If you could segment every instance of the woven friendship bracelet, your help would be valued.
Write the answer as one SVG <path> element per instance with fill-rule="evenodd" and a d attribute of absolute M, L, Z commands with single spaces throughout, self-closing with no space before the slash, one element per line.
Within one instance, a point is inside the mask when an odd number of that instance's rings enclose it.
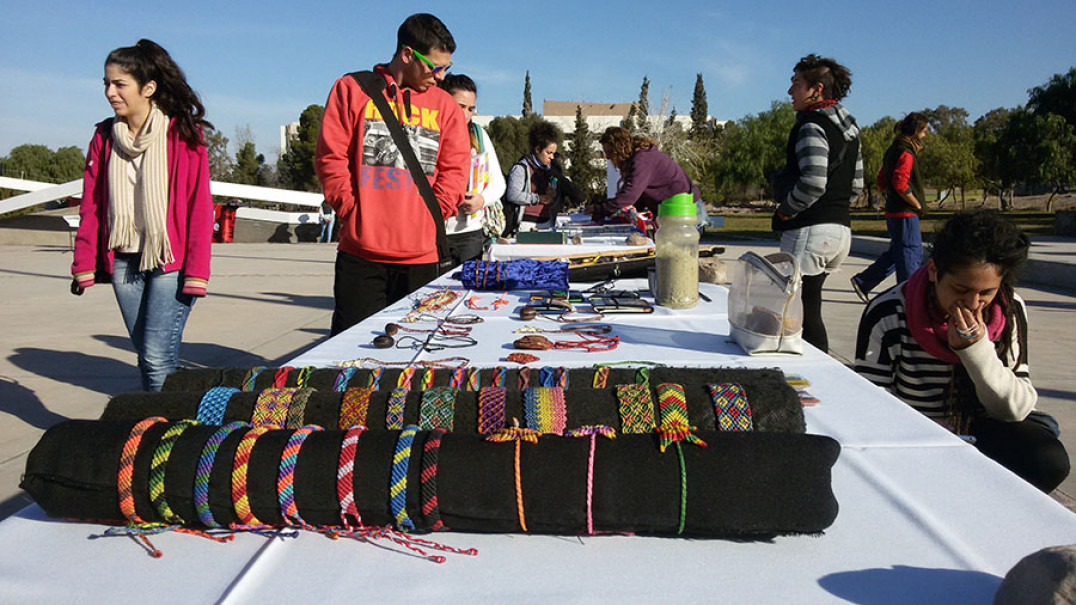
<path fill-rule="evenodd" d="M 517 374 L 517 390 L 522 392 L 529 387 L 531 370 L 529 367 L 522 367 Z"/>
<path fill-rule="evenodd" d="M 233 387 L 223 387 L 217 386 L 207 390 L 200 401 L 196 415 L 197 421 L 203 424 L 216 426 L 223 424 L 223 418 L 226 411 L 227 405 L 232 395 L 240 391 L 240 389 Z"/>
<path fill-rule="evenodd" d="M 387 404 L 385 429 L 390 430 L 403 430 L 404 415 L 407 397 L 410 389 L 402 387 L 397 387 L 392 390 Z"/>
<path fill-rule="evenodd" d="M 194 485 L 194 503 L 200 522 L 207 527 L 214 528 L 221 527 L 212 514 L 208 501 L 208 484 L 217 453 L 222 443 L 228 435 L 237 430 L 248 427 L 247 423 L 239 422 L 232 422 L 217 429 L 209 438 L 203 446 L 196 470 Z"/>
<path fill-rule="evenodd" d="M 278 389 L 264 389 L 258 396 L 251 416 L 251 425 L 255 427 L 265 426 L 271 428 L 279 429 L 285 426 L 289 406 L 295 393 L 296 388 L 280 388 Z"/>
<path fill-rule="evenodd" d="M 322 427 L 315 425 L 306 425 L 296 430 L 289 438 L 283 451 L 278 473 L 277 490 L 281 513 L 284 523 L 288 525 L 297 524 L 301 526 L 308 526 L 299 514 L 294 497 L 294 475 L 298 456 L 304 442 L 311 433 L 322 430 Z"/>
<path fill-rule="evenodd" d="M 309 387 L 298 387 L 294 394 L 288 407 L 284 428 L 295 429 L 304 426 L 307 403 L 314 389 Z"/>
<path fill-rule="evenodd" d="M 707 384 L 714 405 L 718 430 L 722 431 L 745 432 L 753 431 L 753 417 L 747 394 L 742 385 L 734 383 Z"/>
<path fill-rule="evenodd" d="M 426 368 L 423 373 L 421 378 L 420 385 L 420 390 L 424 391 L 432 387 L 434 375 L 434 371 L 433 368 Z"/>
<path fill-rule="evenodd" d="M 601 425 L 589 425 L 565 431 L 565 436 L 574 437 L 589 437 L 590 442 L 589 447 L 586 493 L 587 523 L 587 533 L 593 536 L 593 474 L 596 450 L 596 437 L 600 435 L 609 439 L 616 439 L 616 432 L 612 427 Z"/>
<path fill-rule="evenodd" d="M 251 511 L 248 493 L 248 474 L 251 452 L 257 439 L 262 435 L 269 431 L 269 427 L 261 426 L 250 429 L 245 433 L 236 450 L 233 466 L 232 479 L 232 501 L 241 526 L 255 527 L 264 525 Z"/>
<path fill-rule="evenodd" d="M 294 368 L 290 366 L 284 366 L 279 368 L 278 369 L 274 376 L 272 387 L 277 389 L 281 389 L 287 387 L 287 379 L 289 374 Z"/>
<path fill-rule="evenodd" d="M 525 420 L 528 428 L 534 429 L 541 433 L 562 435 L 566 426 L 566 409 L 563 390 L 559 387 L 531 387 L 522 392 Z"/>
<path fill-rule="evenodd" d="M 313 366 L 305 366 L 300 372 L 297 378 L 297 387 L 302 388 L 306 387 L 312 374 L 316 368 Z"/>
<path fill-rule="evenodd" d="M 686 404 L 686 396 L 682 385 L 673 383 L 662 383 L 657 386 L 658 403 L 661 417 L 661 424 L 658 430 L 660 451 L 664 453 L 668 445 L 675 442 L 685 441 L 705 448 L 707 444 L 693 433 L 694 427 L 690 427 Z"/>
<path fill-rule="evenodd" d="M 540 372 L 539 382 L 542 387 L 559 387 L 563 389 L 568 388 L 568 373 L 564 367 L 552 368 L 554 367 L 543 367 Z"/>
<path fill-rule="evenodd" d="M 384 368 L 380 367 L 374 367 L 370 372 L 367 377 L 367 386 L 371 387 L 375 390 L 379 390 L 380 381 Z"/>
<path fill-rule="evenodd" d="M 147 429 L 156 423 L 166 421 L 163 417 L 158 416 L 147 418 L 134 424 L 122 449 L 120 458 L 117 483 L 120 509 L 125 518 L 131 523 L 138 524 L 146 523 L 136 512 L 132 489 L 133 471 L 134 460 L 136 456 L 143 436 Z"/>
<path fill-rule="evenodd" d="M 439 451 L 442 438 L 445 433 L 445 429 L 439 428 L 432 430 L 423 446 L 423 451 L 421 460 L 420 489 L 420 494 L 422 502 L 422 512 L 426 522 L 426 526 L 432 531 L 439 531 L 446 528 L 440 517 L 437 493 L 437 480 Z"/>
<path fill-rule="evenodd" d="M 387 404 L 386 415 L 386 430 L 402 430 L 404 427 L 404 417 L 407 395 L 410 390 L 410 382 L 417 369 L 415 366 L 408 366 L 401 371 L 397 381 L 397 387 L 392 390 Z"/>
<path fill-rule="evenodd" d="M 414 525 L 408 514 L 406 506 L 407 492 L 407 480 L 410 464 L 413 439 L 419 427 L 413 425 L 409 425 L 400 432 L 398 437 L 391 470 L 391 478 L 389 490 L 390 504 L 390 509 L 395 519 L 397 528 L 406 531 L 414 530 Z"/>
<path fill-rule="evenodd" d="M 506 387 L 507 377 L 507 369 L 502 366 L 498 366 L 493 369 L 491 380 L 491 386 Z"/>
<path fill-rule="evenodd" d="M 496 443 L 515 442 L 514 458 L 515 487 L 517 503 L 517 513 L 520 527 L 523 532 L 528 532 L 526 523 L 521 476 L 521 444 L 523 440 L 532 443 L 537 443 L 539 435 L 537 431 L 527 428 L 522 428 L 517 425 L 515 426 L 501 429 L 487 436 L 485 440 Z"/>
<path fill-rule="evenodd" d="M 478 398 L 478 433 L 483 434 L 490 434 L 506 426 L 505 410 L 507 394 L 507 388 L 503 386 L 491 386 L 480 388 Z"/>
<path fill-rule="evenodd" d="M 418 426 L 420 430 L 444 429 L 448 431 L 453 430 L 456 398 L 458 394 L 458 389 L 450 387 L 434 387 L 423 392 Z"/>
<path fill-rule="evenodd" d="M 242 382 L 242 390 L 245 392 L 250 392 L 254 391 L 257 377 L 260 373 L 266 369 L 265 366 L 257 366 L 249 369 Z"/>
<path fill-rule="evenodd" d="M 338 374 L 334 382 L 333 390 L 337 392 L 343 392 L 348 388 L 347 385 L 351 378 L 358 369 L 354 367 L 344 367 Z"/>
<path fill-rule="evenodd" d="M 466 377 L 466 367 L 460 367 L 453 370 L 452 373 L 449 386 L 458 389 L 462 388 Z"/>
<path fill-rule="evenodd" d="M 593 389 L 605 389 L 607 385 L 607 382 L 610 371 L 609 367 L 602 366 L 596 369 L 594 374 L 593 385 Z"/>
<path fill-rule="evenodd" d="M 621 424 L 621 432 L 625 434 L 632 434 L 653 433 L 655 426 L 652 398 L 647 384 L 626 384 L 616 386 Z"/>
<path fill-rule="evenodd" d="M 362 521 L 355 502 L 354 485 L 354 467 L 358 441 L 366 426 L 350 426 L 346 431 L 342 444 L 338 460 L 337 485 L 337 493 L 340 509 L 340 515 L 343 526 L 348 527 L 362 526 Z M 353 526 L 349 521 L 349 515 L 355 521 Z"/>
<path fill-rule="evenodd" d="M 342 398 L 338 423 L 338 428 L 343 431 L 353 426 L 365 426 L 369 405 L 369 401 L 374 389 L 370 387 L 351 387 L 345 392 Z"/>
<path fill-rule="evenodd" d="M 165 478 L 167 464 L 176 441 L 189 427 L 194 425 L 197 421 L 184 420 L 170 426 L 162 436 L 152 458 L 148 484 L 150 500 L 163 520 L 170 524 L 183 524 L 184 520 L 171 509 L 164 496 Z"/>
<path fill-rule="evenodd" d="M 470 368 L 469 370 L 465 390 L 477 392 L 481 386 L 480 369 L 478 368 Z"/>

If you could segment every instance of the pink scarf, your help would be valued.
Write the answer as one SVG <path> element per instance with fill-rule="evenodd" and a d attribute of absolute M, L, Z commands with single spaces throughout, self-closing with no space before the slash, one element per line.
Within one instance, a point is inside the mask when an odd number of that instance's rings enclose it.
<path fill-rule="evenodd" d="M 935 308 L 933 298 L 929 296 L 929 281 L 928 268 L 925 264 L 914 273 L 903 286 L 906 319 L 909 330 L 916 342 L 928 353 L 939 360 L 958 365 L 962 364 L 959 358 L 948 345 L 948 324 L 945 316 Z M 997 343 L 1006 325 L 1006 319 L 998 295 L 984 311 L 989 341 Z"/>

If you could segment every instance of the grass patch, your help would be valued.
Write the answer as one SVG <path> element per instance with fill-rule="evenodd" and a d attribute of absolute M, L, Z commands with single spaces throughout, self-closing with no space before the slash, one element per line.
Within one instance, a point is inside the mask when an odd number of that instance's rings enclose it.
<path fill-rule="evenodd" d="M 706 235 L 713 238 L 725 237 L 742 238 L 777 239 L 776 235 L 770 228 L 771 215 L 770 211 L 746 214 L 721 214 L 724 218 L 724 226 L 720 228 L 706 228 Z M 1054 214 L 1040 211 L 1011 211 L 1004 214 L 1030 235 L 1054 235 Z M 863 236 L 888 237 L 885 218 L 880 211 L 852 211 L 851 227 L 853 234 Z M 921 230 L 926 241 L 930 241 L 938 228 L 953 215 L 954 211 L 942 211 L 930 211 L 921 223 Z"/>

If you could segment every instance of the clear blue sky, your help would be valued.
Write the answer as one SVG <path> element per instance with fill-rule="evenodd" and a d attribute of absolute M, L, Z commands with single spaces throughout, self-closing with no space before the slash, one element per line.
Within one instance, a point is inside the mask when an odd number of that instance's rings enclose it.
<path fill-rule="evenodd" d="M 0 156 L 23 143 L 86 148 L 94 123 L 110 115 L 101 84 L 103 61 L 109 51 L 147 36 L 169 50 L 207 106 L 209 119 L 233 141 L 237 127 L 251 126 L 259 151 L 275 163 L 281 124 L 296 120 L 308 104 L 323 104 L 335 77 L 391 58 L 398 24 L 412 12 L 433 12 L 445 22 L 457 40 L 454 71 L 472 76 L 479 84 L 478 110 L 483 115 L 518 115 L 526 70 L 530 70 L 535 110 L 544 99 L 626 103 L 637 99 L 643 76 L 649 77 L 652 114 L 667 91 L 671 109 L 688 114 L 696 73 L 703 74 L 711 116 L 734 120 L 768 109 L 772 101 L 785 99 L 792 65 L 809 51 L 835 58 L 853 70 L 853 87 L 845 104 L 864 126 L 886 116 L 944 104 L 966 108 L 972 121 L 993 108 L 1025 104 L 1028 90 L 1076 64 L 1076 39 L 1071 32 L 1075 0 L 1034 0 L 1030 2 L 909 0 L 882 4 L 840 0 L 822 2 L 690 0 L 591 2 L 440 2 L 427 4 L 351 1 L 206 0 L 113 2 L 0 0 Z"/>

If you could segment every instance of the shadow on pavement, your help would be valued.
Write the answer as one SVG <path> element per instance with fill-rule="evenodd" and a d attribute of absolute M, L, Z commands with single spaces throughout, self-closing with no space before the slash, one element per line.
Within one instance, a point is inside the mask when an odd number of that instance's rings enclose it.
<path fill-rule="evenodd" d="M 39 429 L 46 429 L 60 422 L 68 420 L 67 417 L 51 411 L 41 402 L 36 393 L 14 380 L 0 377 L 0 411 L 20 419 L 27 424 Z"/>
<path fill-rule="evenodd" d="M 115 359 L 76 352 L 33 348 L 18 348 L 8 360 L 15 366 L 23 370 L 54 381 L 81 387 L 92 391 L 111 395 L 131 388 L 139 383 L 139 374 L 136 366 Z M 98 336 L 99 340 L 111 337 Z"/>

